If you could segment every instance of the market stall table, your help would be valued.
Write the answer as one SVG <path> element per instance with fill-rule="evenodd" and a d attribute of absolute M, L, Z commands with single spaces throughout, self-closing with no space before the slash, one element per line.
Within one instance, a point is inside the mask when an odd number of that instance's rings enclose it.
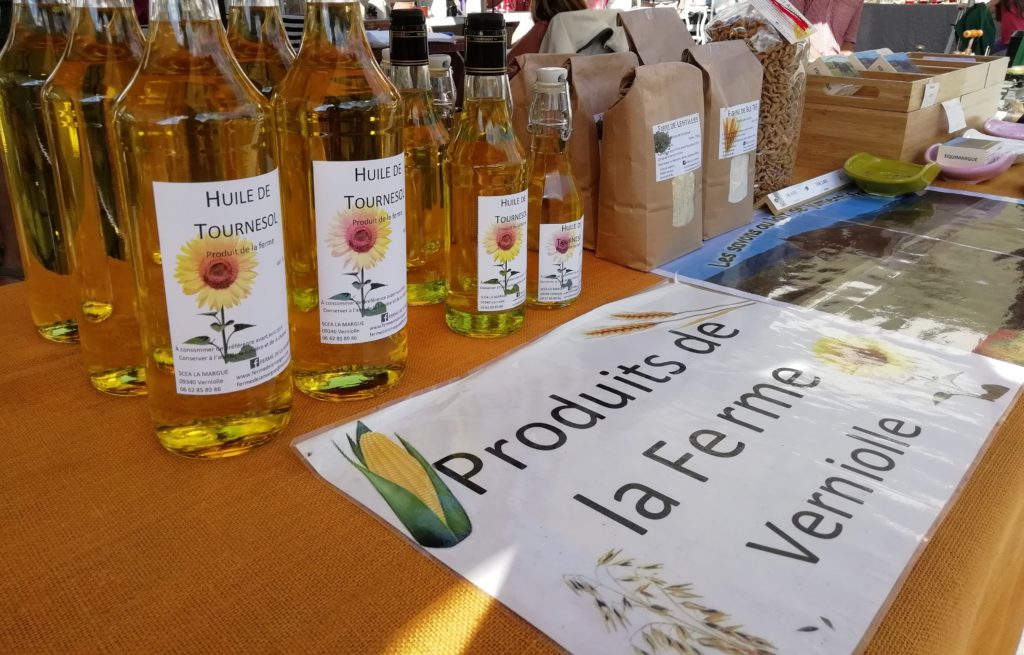
<path fill-rule="evenodd" d="M 468 340 L 445 328 L 440 307 L 411 309 L 409 373 L 398 389 L 380 398 L 351 404 L 320 403 L 296 394 L 292 424 L 278 440 L 245 456 L 214 462 L 195 462 L 164 453 L 152 434 L 144 399 L 112 399 L 92 390 L 81 368 L 78 348 L 42 342 L 28 322 L 24 284 L 0 288 L 7 319 L 0 327 L 4 355 L 0 375 L 4 396 L 0 421 L 5 441 L 0 487 L 4 536 L 0 543 L 0 652 L 284 652 L 547 653 L 560 651 L 546 636 L 445 568 L 411 548 L 405 540 L 316 478 L 289 449 L 292 438 L 463 374 L 578 314 L 661 281 L 586 255 L 581 301 L 562 312 L 531 311 L 524 331 L 504 340 Z M 897 594 L 867 648 L 867 653 L 911 655 L 1012 653 L 1024 615 L 1024 404 L 1017 404 Z M 999 185 L 983 190 L 1007 194 Z"/>

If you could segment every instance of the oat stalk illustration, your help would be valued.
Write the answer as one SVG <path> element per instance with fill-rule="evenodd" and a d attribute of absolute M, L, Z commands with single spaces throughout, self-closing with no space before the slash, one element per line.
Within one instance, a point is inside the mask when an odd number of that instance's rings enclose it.
<path fill-rule="evenodd" d="M 640 563 L 622 554 L 621 549 L 611 549 L 598 558 L 592 575 L 565 575 L 562 579 L 575 595 L 591 599 L 609 632 L 628 631 L 630 645 L 636 655 L 655 655 L 659 653 L 676 653 L 682 655 L 706 655 L 710 649 L 726 655 L 776 655 L 777 651 L 772 643 L 742 630 L 728 614 L 698 602 L 699 596 L 691 583 L 671 583 L 661 577 L 663 565 L 659 563 Z"/>

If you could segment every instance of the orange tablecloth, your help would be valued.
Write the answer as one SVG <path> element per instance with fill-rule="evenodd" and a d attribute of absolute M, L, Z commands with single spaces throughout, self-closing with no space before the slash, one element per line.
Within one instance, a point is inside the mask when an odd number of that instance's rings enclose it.
<path fill-rule="evenodd" d="M 376 401 L 325 405 L 297 395 L 288 433 L 253 453 L 224 461 L 196 462 L 165 454 L 151 433 L 144 399 L 110 399 L 89 388 L 75 347 L 44 343 L 29 326 L 24 285 L 1 287 L 0 430 L 3 445 L 0 467 L 0 652 L 202 652 L 461 653 L 513 654 L 558 652 L 548 638 L 446 568 L 412 549 L 402 538 L 317 479 L 288 448 L 291 438 L 460 374 L 536 336 L 569 317 L 651 285 L 659 279 L 586 257 L 584 297 L 564 312 L 531 312 L 524 332 L 504 340 L 472 341 L 448 332 L 438 307 L 411 310 L 409 374 L 398 389 Z M 1011 654 L 1024 619 L 1024 407 L 1018 406 L 911 573 L 867 650 L 874 655 Z"/>

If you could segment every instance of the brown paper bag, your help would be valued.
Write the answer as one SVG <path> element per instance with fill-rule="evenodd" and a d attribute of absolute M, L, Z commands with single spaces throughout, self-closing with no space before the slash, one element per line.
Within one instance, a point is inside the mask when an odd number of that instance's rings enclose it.
<path fill-rule="evenodd" d="M 534 54 L 517 57 L 510 67 L 510 83 L 513 102 L 513 124 L 517 137 L 528 152 L 530 145 L 530 136 L 528 132 L 528 112 L 538 68 L 549 66 L 567 66 L 569 70 L 570 99 L 573 116 L 573 132 L 569 145 L 570 161 L 583 204 L 584 216 L 584 248 L 594 249 L 596 244 L 600 163 L 598 129 L 595 117 L 599 117 L 620 98 L 619 86 L 623 77 L 634 70 L 638 63 L 636 55 L 632 53 L 590 55 L 568 55 Z"/>
<path fill-rule="evenodd" d="M 666 7 L 657 8 L 643 8 L 624 12 L 619 15 L 619 21 L 626 33 L 630 43 L 631 50 L 637 53 L 641 64 L 646 65 L 667 62 L 680 62 L 684 51 L 696 45 L 687 27 L 674 8 Z"/>
<path fill-rule="evenodd" d="M 638 68 L 623 79 L 621 100 L 604 113 L 597 243 L 597 256 L 633 268 L 646 271 L 668 262 L 699 247 L 702 243 L 701 178 L 703 107 L 701 73 L 696 67 L 680 62 L 667 62 Z"/>
<path fill-rule="evenodd" d="M 758 119 L 762 80 L 762 66 L 743 41 L 724 41 L 694 47 L 687 52 L 685 58 L 703 71 L 706 130 L 704 136 L 704 238 L 709 239 L 750 222 L 753 216 L 754 178 Z"/>

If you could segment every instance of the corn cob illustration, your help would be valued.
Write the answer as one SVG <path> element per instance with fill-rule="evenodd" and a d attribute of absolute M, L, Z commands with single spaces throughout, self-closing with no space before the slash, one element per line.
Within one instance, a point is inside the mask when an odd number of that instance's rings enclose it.
<path fill-rule="evenodd" d="M 457 499 L 429 464 L 413 446 L 396 434 L 401 447 L 385 435 L 371 430 L 361 422 L 357 422 L 356 437 L 348 436 L 349 444 L 357 462 L 351 458 L 335 443 L 335 448 L 364 475 L 381 495 L 410 534 L 420 545 L 433 548 L 454 546 L 470 534 L 472 527 L 468 516 Z"/>

